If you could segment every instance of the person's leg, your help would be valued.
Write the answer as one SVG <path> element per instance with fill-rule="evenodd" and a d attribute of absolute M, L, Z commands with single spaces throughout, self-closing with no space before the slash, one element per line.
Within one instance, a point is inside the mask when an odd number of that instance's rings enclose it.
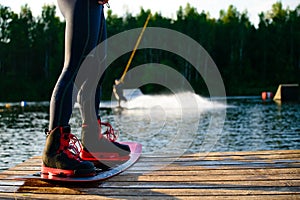
<path fill-rule="evenodd" d="M 103 23 L 105 22 L 103 11 L 103 5 L 98 5 L 90 4 L 88 20 L 87 25 L 88 23 L 89 41 L 88 45 L 91 50 L 87 55 L 85 59 L 76 78 L 75 83 L 79 89 L 78 93 L 77 98 L 82 119 L 83 128 L 81 135 L 81 139 L 82 143 L 85 147 L 89 144 L 93 143 L 94 146 L 99 146 L 98 140 L 100 132 L 98 120 L 98 116 L 100 100 L 100 88 L 99 79 L 101 74 L 101 70 L 105 69 L 105 63 L 106 49 L 102 48 L 96 48 L 101 41 L 106 39 L 106 34 L 102 31 L 106 31 L 105 27 Z M 94 3 L 98 3 L 95 0 Z M 105 37 L 104 39 L 101 37 Z"/>
<path fill-rule="evenodd" d="M 65 41 L 65 57 L 63 70 L 57 82 L 53 91 L 50 103 L 50 114 L 49 127 L 50 131 L 47 131 L 47 138 L 42 158 L 43 162 L 42 173 L 55 174 L 65 173 L 69 175 L 92 175 L 94 172 L 94 165 L 91 163 L 80 159 L 79 155 L 74 155 L 69 145 L 71 139 L 74 141 L 74 137 L 71 133 L 69 122 L 73 107 L 74 102 L 72 97 L 73 95 L 74 81 L 81 64 L 91 49 L 90 43 L 94 43 L 89 36 L 89 25 L 88 21 L 89 17 L 91 3 L 96 3 L 93 5 L 97 5 L 95 0 L 58 0 L 59 7 L 66 20 Z"/>
<path fill-rule="evenodd" d="M 107 36 L 106 22 L 104 14 L 104 12 L 102 9 L 101 19 L 101 23 L 99 35 L 99 42 L 97 43 L 102 43 L 104 47 L 103 49 L 104 51 L 102 54 L 104 59 L 102 60 L 100 60 L 100 65 L 104 70 L 106 67 L 106 62 L 107 50 L 107 46 L 106 42 Z M 100 108 L 100 101 L 102 94 L 102 88 L 103 80 L 105 75 L 105 71 L 100 78 L 100 80 L 99 80 L 96 92 L 95 101 L 96 118 L 100 121 L 99 106 Z"/>
<path fill-rule="evenodd" d="M 59 7 L 66 20 L 65 54 L 64 66 L 53 92 L 50 103 L 50 116 L 49 129 L 51 130 L 58 126 L 67 126 L 73 109 L 74 101 L 72 97 L 75 79 L 78 71 L 83 61 L 91 50 L 95 47 L 98 41 L 99 25 L 101 9 L 102 6 L 98 5 L 96 0 L 58 0 Z"/>
<path fill-rule="evenodd" d="M 118 153 L 123 155 L 128 154 L 130 150 L 128 146 L 124 145 L 104 139 L 100 133 L 98 121 L 96 116 L 98 109 L 95 110 L 95 104 L 99 105 L 100 100 L 96 94 L 99 77 L 104 67 L 100 65 L 105 59 L 105 50 L 99 49 L 93 50 L 99 42 L 101 33 L 102 22 L 104 22 L 103 5 L 98 5 L 96 0 L 59 0 L 59 5 L 66 19 L 66 53 L 64 69 L 62 74 L 55 88 L 53 97 L 51 101 L 50 118 L 50 128 L 51 130 L 57 126 L 64 126 L 68 124 L 72 111 L 74 101 L 72 101 L 73 91 L 74 85 L 79 88 L 78 99 L 83 122 L 82 143 L 84 147 L 90 147 L 85 149 L 92 149 L 97 152 L 109 152 Z"/>

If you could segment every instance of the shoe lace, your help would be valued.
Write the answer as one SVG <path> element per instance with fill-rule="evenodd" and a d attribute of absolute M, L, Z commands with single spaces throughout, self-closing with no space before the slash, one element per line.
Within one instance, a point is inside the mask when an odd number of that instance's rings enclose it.
<path fill-rule="evenodd" d="M 106 131 L 103 134 L 109 141 L 114 142 L 116 141 L 119 136 L 119 132 L 114 130 L 111 124 L 107 122 L 100 122 L 99 120 L 99 123 L 101 126 L 105 126 L 106 127 Z"/>
<path fill-rule="evenodd" d="M 75 159 L 79 161 L 80 161 L 80 152 L 81 152 L 83 148 L 79 140 L 76 136 L 71 133 L 67 133 L 63 132 L 63 127 L 60 127 L 60 131 L 61 135 L 60 140 L 60 146 L 58 150 L 58 153 L 64 152 L 70 159 Z M 45 130 L 46 135 L 49 135 L 50 133 L 49 131 Z"/>
<path fill-rule="evenodd" d="M 80 152 L 81 152 L 83 148 L 81 143 L 78 138 L 74 135 L 70 133 L 69 136 L 70 139 L 69 144 L 69 148 L 68 146 L 69 152 L 70 152 L 75 156 L 79 158 Z"/>
<path fill-rule="evenodd" d="M 59 151 L 63 151 L 69 158 L 78 160 L 79 162 L 80 160 L 80 153 L 82 150 L 83 149 L 81 144 L 78 138 L 74 135 L 70 133 L 63 133 L 63 138 L 62 136 L 60 140 L 61 144 L 61 147 L 60 145 Z"/>

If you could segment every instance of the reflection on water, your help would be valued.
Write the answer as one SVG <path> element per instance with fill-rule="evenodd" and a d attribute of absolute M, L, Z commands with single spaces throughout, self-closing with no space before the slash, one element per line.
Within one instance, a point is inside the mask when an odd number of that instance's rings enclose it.
<path fill-rule="evenodd" d="M 293 103 L 287 103 L 280 106 L 273 102 L 264 103 L 259 99 L 254 99 L 228 100 L 228 103 L 235 106 L 231 108 L 227 109 L 227 116 L 223 134 L 219 142 L 220 147 L 216 146 L 215 151 L 239 151 L 264 150 L 287 149 L 300 149 L 300 125 L 299 121 L 300 117 L 300 108 L 299 104 Z"/>
<path fill-rule="evenodd" d="M 0 156 L 0 170 L 16 165 L 16 164 L 24 161 L 33 155 L 39 155 L 44 144 L 44 140 L 45 138 L 42 130 L 43 130 L 47 127 L 48 119 L 48 108 L 43 105 L 37 104 L 32 105 L 24 109 L 17 105 L 12 105 L 7 108 L 2 108 L 0 114 Z"/>
<path fill-rule="evenodd" d="M 121 132 L 119 141 L 127 140 L 141 142 L 143 146 L 143 152 L 162 153 L 181 153 L 186 152 L 193 153 L 202 151 L 244 151 L 286 149 L 300 149 L 300 104 L 292 103 L 278 105 L 273 102 L 262 102 L 259 97 L 245 98 L 238 97 L 227 99 L 227 106 L 217 100 L 212 101 L 197 96 L 194 100 L 198 106 L 188 106 L 193 104 L 193 99 L 176 99 L 159 96 L 145 96 L 141 99 L 131 100 L 127 109 L 115 109 L 111 102 L 103 102 L 101 112 L 103 121 L 109 121 L 115 128 Z M 48 103 L 34 103 L 28 103 L 26 107 L 22 107 L 18 104 L 10 104 L 7 108 L 4 104 L 0 104 L 0 170 L 4 170 L 25 160 L 34 155 L 40 155 L 43 149 L 45 138 L 43 131 L 48 126 Z M 75 107 L 70 123 L 72 127 L 72 132 L 79 137 L 81 123 L 79 110 Z M 226 118 L 225 122 L 221 120 L 225 115 L 226 110 Z M 178 101 L 180 106 L 174 106 Z"/>

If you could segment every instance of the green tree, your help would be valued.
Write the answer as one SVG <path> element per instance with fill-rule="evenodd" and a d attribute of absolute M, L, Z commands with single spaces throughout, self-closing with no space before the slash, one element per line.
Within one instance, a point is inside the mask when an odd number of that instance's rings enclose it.
<path fill-rule="evenodd" d="M 226 11 L 221 9 L 219 19 L 211 18 L 209 14 L 204 11 L 200 12 L 189 4 L 184 7 L 179 7 L 176 20 L 164 17 L 159 13 L 153 13 L 148 26 L 153 26 L 173 29 L 188 35 L 204 47 L 216 63 L 223 78 L 228 95 L 237 95 L 258 94 L 266 88 L 275 89 L 279 83 L 299 83 L 300 69 L 300 5 L 293 10 L 289 8 L 283 8 L 282 3 L 276 2 L 268 11 L 260 13 L 258 27 L 253 26 L 249 20 L 247 11 L 240 12 L 231 4 Z M 56 16 L 56 6 L 44 6 L 41 15 L 36 18 L 32 16 L 30 8 L 26 5 L 22 6 L 21 12 L 17 15 L 7 7 L 0 5 L 0 89 L 6 96 L 0 96 L 0 100 L 20 100 L 25 98 L 33 100 L 48 100 L 56 80 L 61 70 L 63 58 L 64 27 L 65 23 Z M 137 50 L 130 68 L 147 63 L 158 63 L 168 65 L 183 74 L 198 94 L 205 94 L 206 87 L 202 77 L 197 72 L 191 64 L 177 55 L 158 49 L 150 49 Z M 119 17 L 108 10 L 107 17 L 108 37 L 112 36 L 126 30 L 142 27 L 151 11 L 142 9 L 136 17 L 129 13 Z M 131 51 L 115 60 L 107 70 L 104 87 L 105 95 L 111 96 L 111 87 L 115 78 L 119 78 L 122 74 L 130 56 Z M 159 91 L 163 88 L 156 85 L 146 85 L 143 90 L 151 93 Z M 128 45 L 133 47 L 136 42 L 137 38 L 129 37 L 122 45 Z M 167 45 L 161 38 L 157 38 L 162 45 Z M 193 53 L 191 48 L 185 51 Z M 145 78 L 152 74 L 145 74 Z M 180 46 L 179 40 L 176 45 Z M 108 51 L 113 55 L 113 51 Z"/>

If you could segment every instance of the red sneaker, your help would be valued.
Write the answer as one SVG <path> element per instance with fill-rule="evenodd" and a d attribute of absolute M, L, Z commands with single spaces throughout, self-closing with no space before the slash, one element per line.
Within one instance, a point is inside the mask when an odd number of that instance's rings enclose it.
<path fill-rule="evenodd" d="M 70 133 L 70 126 L 64 127 L 58 127 L 50 131 L 46 131 L 47 138 L 45 146 L 42 157 L 43 164 L 42 167 L 42 173 L 47 175 L 60 176 L 91 176 L 95 175 L 95 166 L 90 162 L 82 160 L 79 155 L 81 151 L 82 147 L 78 139 L 74 135 Z"/>
<path fill-rule="evenodd" d="M 118 137 L 112 127 L 109 123 L 101 123 L 99 120 L 99 125 L 98 130 L 91 130 L 91 128 L 87 126 L 82 126 L 82 139 L 83 149 L 80 154 L 80 156 L 83 160 L 92 161 L 95 165 L 99 162 L 110 161 L 125 161 L 129 159 L 130 150 L 130 146 L 117 142 L 116 141 Z M 101 133 L 101 125 L 107 127 L 107 130 L 103 133 Z"/>

